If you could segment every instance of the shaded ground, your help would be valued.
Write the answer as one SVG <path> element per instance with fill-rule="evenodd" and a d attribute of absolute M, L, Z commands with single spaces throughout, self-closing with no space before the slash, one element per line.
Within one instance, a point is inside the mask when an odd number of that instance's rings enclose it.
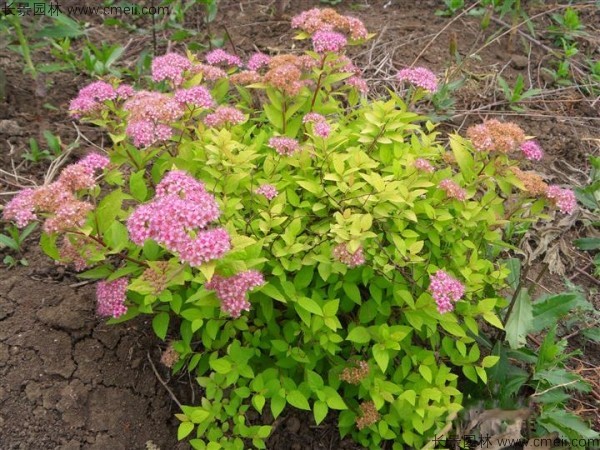
<path fill-rule="evenodd" d="M 58 448 L 63 449 L 144 449 L 150 440 L 163 450 L 188 447 L 175 441 L 176 407 L 156 377 L 146 356 L 150 355 L 162 377 L 169 379 L 167 371 L 159 365 L 159 342 L 154 338 L 148 321 L 140 320 L 109 327 L 94 315 L 93 285 L 81 284 L 68 272 L 56 267 L 36 249 L 35 239 L 31 239 L 24 252 L 31 266 L 0 270 L 0 417 L 0 449 Z M 378 0 L 341 3 L 340 8 L 363 19 L 369 29 L 379 34 L 368 46 L 353 53 L 366 69 L 366 76 L 378 89 L 390 81 L 395 70 L 411 64 L 427 45 L 418 62 L 442 74 L 449 66 L 448 42 L 455 41 L 462 58 L 461 73 L 468 74 L 464 87 L 456 93 L 458 103 L 449 126 L 462 131 L 469 123 L 496 115 L 518 121 L 529 134 L 537 136 L 547 152 L 543 169 L 554 183 L 585 184 L 588 170 L 587 154 L 597 153 L 598 101 L 588 100 L 575 88 L 558 89 L 550 85 L 539 68 L 547 59 L 544 49 L 534 46 L 529 51 L 517 37 L 510 47 L 506 36 L 478 53 L 490 31 L 483 34 L 476 19 L 462 17 L 452 23 L 433 14 L 441 2 L 433 0 L 420 2 Z M 26 165 L 21 158 L 31 136 L 41 141 L 43 130 L 50 130 L 68 143 L 77 135 L 65 113 L 69 99 L 90 79 L 70 73 L 50 74 L 46 79 L 50 84 L 42 98 L 35 93 L 40 90 L 21 73 L 21 61 L 12 53 L 0 49 L 0 64 L 7 76 L 7 100 L 0 108 L 0 167 L 11 172 L 13 161 L 19 173 L 40 183 L 48 164 Z M 259 50 L 273 54 L 294 46 L 288 18 L 306 8 L 323 5 L 317 1 L 292 1 L 280 19 L 275 17 L 275 2 L 249 0 L 221 2 L 218 18 L 209 32 L 222 35 L 225 25 L 237 52 L 244 54 Z M 301 449 L 358 448 L 349 441 L 340 443 L 333 419 L 316 428 L 309 417 L 293 412 L 282 416 L 267 447 L 273 449 Z M 508 112 L 496 88 L 495 77 L 499 74 L 511 81 L 520 73 L 535 86 L 546 89 L 547 94 L 530 103 L 527 114 Z M 121 29 L 92 27 L 89 37 L 116 42 L 130 42 L 124 61 L 135 61 L 141 50 L 153 46 L 150 34 L 131 34 Z M 561 254 L 568 277 L 594 290 L 594 281 L 574 268 L 590 273 L 586 257 L 574 250 L 570 242 L 585 230 L 578 223 L 568 235 L 569 249 Z M 183 401 L 190 396 L 190 381 L 185 378 L 168 381 Z M 587 343 L 582 363 L 598 366 L 598 346 Z M 555 292 L 562 289 L 561 277 L 547 276 L 539 284 Z M 92 141 L 102 144 L 102 136 L 88 126 L 79 127 Z M 204 29 L 196 15 L 189 15 L 190 27 Z M 7 179 L 1 190 L 14 190 L 19 181 Z M 158 35 L 159 53 L 165 51 L 164 32 Z M 480 59 L 464 58 L 476 51 Z M 38 54 L 38 59 L 48 61 L 48 55 Z M 44 104 L 53 104 L 58 110 L 44 108 Z M 449 27 L 436 38 L 436 34 L 450 23 Z M 76 153 L 86 151 L 84 145 Z"/>

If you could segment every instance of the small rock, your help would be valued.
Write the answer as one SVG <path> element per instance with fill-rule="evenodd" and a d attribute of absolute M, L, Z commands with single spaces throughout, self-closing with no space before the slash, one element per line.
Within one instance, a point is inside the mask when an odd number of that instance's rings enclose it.
<path fill-rule="evenodd" d="M 6 119 L 8 120 L 0 120 L 0 134 L 3 134 L 11 136 L 21 136 L 25 134 L 24 130 L 20 127 L 18 123 L 14 120 Z"/>
<path fill-rule="evenodd" d="M 527 67 L 529 62 L 529 59 L 523 55 L 513 54 L 511 57 L 511 66 L 515 69 L 519 70 L 523 69 Z"/>

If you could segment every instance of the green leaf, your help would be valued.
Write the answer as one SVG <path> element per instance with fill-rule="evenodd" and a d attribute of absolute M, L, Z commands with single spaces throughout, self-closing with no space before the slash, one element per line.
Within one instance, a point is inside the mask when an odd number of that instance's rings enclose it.
<path fill-rule="evenodd" d="M 256 410 L 261 414 L 265 403 L 265 398 L 263 395 L 259 394 L 255 394 L 252 398 L 252 404 Z"/>
<path fill-rule="evenodd" d="M 99 204 L 96 211 L 96 219 L 98 226 L 98 230 L 102 235 L 104 233 L 116 218 L 121 210 L 122 201 L 125 197 L 124 193 L 119 189 L 117 189 L 103 198 L 103 199 Z"/>
<path fill-rule="evenodd" d="M 278 394 L 275 394 L 271 400 L 271 411 L 273 415 L 274 418 L 277 418 L 281 413 L 285 407 L 286 403 L 286 399 L 282 396 Z"/>
<path fill-rule="evenodd" d="M 260 291 L 264 293 L 266 295 L 276 300 L 286 303 L 287 301 L 284 295 L 271 283 L 266 284 L 260 288 Z"/>
<path fill-rule="evenodd" d="M 183 422 L 179 425 L 177 435 L 178 440 L 181 440 L 188 436 L 193 430 L 195 425 L 191 422 Z"/>
<path fill-rule="evenodd" d="M 124 249 L 129 243 L 128 232 L 126 226 L 120 222 L 115 220 L 111 224 L 105 232 L 103 236 L 105 242 L 110 249 L 112 253 L 117 253 Z"/>
<path fill-rule="evenodd" d="M 154 317 L 152 321 L 152 325 L 153 329 L 156 334 L 161 340 L 165 339 L 169 324 L 170 320 L 170 315 L 166 312 L 161 312 Z"/>
<path fill-rule="evenodd" d="M 144 178 L 146 171 L 141 169 L 140 171 L 133 173 L 130 178 L 129 183 L 130 188 L 130 192 L 133 198 L 140 202 L 144 202 L 147 196 L 148 190 Z"/>
<path fill-rule="evenodd" d="M 474 161 L 472 156 L 466 147 L 465 142 L 466 142 L 462 137 L 455 135 L 450 135 L 449 139 L 451 148 L 458 164 L 461 170 L 461 172 L 465 181 L 470 182 L 474 177 Z"/>
<path fill-rule="evenodd" d="M 319 316 L 323 316 L 323 313 L 321 308 L 316 301 L 310 298 L 306 297 L 300 297 L 298 300 L 298 304 L 303 308 L 308 311 Z"/>
<path fill-rule="evenodd" d="M 338 392 L 334 389 L 330 387 L 326 387 L 322 390 L 326 397 L 326 402 L 329 408 L 339 410 L 344 410 L 348 408 L 344 401 Z"/>
<path fill-rule="evenodd" d="M 310 410 L 310 406 L 304 394 L 298 390 L 292 390 L 286 394 L 286 399 L 289 404 L 299 409 L 306 410 Z"/>
<path fill-rule="evenodd" d="M 232 368 L 231 364 L 227 359 L 223 358 L 218 358 L 220 359 L 215 359 L 211 360 L 209 364 L 212 369 L 218 373 L 222 374 L 226 374 L 230 372 Z"/>
<path fill-rule="evenodd" d="M 58 235 L 54 234 L 50 235 L 43 232 L 40 239 L 40 245 L 45 254 L 51 258 L 55 260 L 60 260 L 60 255 L 56 243 Z"/>
<path fill-rule="evenodd" d="M 369 342 L 371 340 L 371 336 L 369 332 L 366 328 L 361 326 L 357 326 L 350 331 L 346 339 L 346 340 L 362 344 Z"/>
<path fill-rule="evenodd" d="M 326 403 L 323 401 L 319 400 L 314 403 L 313 408 L 313 412 L 316 424 L 318 425 L 324 420 L 328 413 L 328 407 Z"/>
<path fill-rule="evenodd" d="M 533 319 L 533 310 L 530 298 L 527 289 L 522 289 L 519 293 L 505 327 L 506 334 L 506 338 L 511 348 L 516 349 L 523 347 L 525 344 L 527 334 L 531 331 Z"/>
<path fill-rule="evenodd" d="M 510 258 L 505 261 L 508 269 L 510 271 L 508 276 L 507 281 L 514 291 L 516 290 L 520 280 L 521 268 L 521 261 L 517 258 Z"/>
<path fill-rule="evenodd" d="M 432 383 L 433 377 L 431 369 L 427 366 L 424 365 L 420 365 L 418 369 L 420 374 L 422 375 L 423 379 L 429 383 Z"/>
<path fill-rule="evenodd" d="M 483 358 L 481 365 L 485 368 L 490 368 L 494 366 L 500 359 L 500 356 L 490 355 Z"/>
<path fill-rule="evenodd" d="M 373 355 L 382 372 L 386 371 L 389 361 L 389 353 L 385 348 L 383 344 L 375 344 L 372 349 Z"/>
<path fill-rule="evenodd" d="M 556 323 L 564 316 L 569 313 L 579 300 L 580 294 L 575 292 L 571 293 L 564 293 L 547 297 L 540 301 L 537 301 L 533 306 L 533 315 L 534 319 L 531 327 L 531 331 L 540 331 Z"/>
<path fill-rule="evenodd" d="M 354 302 L 358 304 L 362 303 L 361 302 L 361 296 L 360 291 L 356 284 L 348 282 L 344 282 L 343 285 L 343 289 L 347 296 Z"/>

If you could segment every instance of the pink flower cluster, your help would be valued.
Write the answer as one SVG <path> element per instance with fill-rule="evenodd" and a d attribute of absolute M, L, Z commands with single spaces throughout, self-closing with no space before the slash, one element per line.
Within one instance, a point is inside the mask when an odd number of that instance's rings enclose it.
<path fill-rule="evenodd" d="M 206 80 L 211 81 L 215 81 L 222 78 L 226 78 L 227 74 L 223 69 L 209 65 L 203 64 L 197 64 L 192 67 L 191 71 L 194 73 L 201 73 Z"/>
<path fill-rule="evenodd" d="M 172 135 L 173 131 L 169 124 L 180 118 L 184 112 L 182 104 L 175 98 L 159 92 L 139 91 L 125 102 L 124 109 L 129 112 L 129 121 L 126 130 L 126 134 L 131 137 L 135 145 L 139 147 L 147 147 L 158 141 L 168 140 Z M 203 87 L 199 90 L 193 89 L 177 91 L 181 100 L 188 100 L 207 102 L 206 94 Z"/>
<path fill-rule="evenodd" d="M 172 252 L 178 253 L 182 262 L 187 262 L 192 266 L 198 266 L 208 261 L 219 258 L 231 249 L 229 234 L 222 228 L 206 229 L 208 224 L 219 218 L 220 212 L 214 197 L 206 191 L 202 183 L 184 172 L 175 170 L 167 173 L 157 186 L 155 198 L 151 202 L 139 206 L 129 217 L 127 225 L 131 240 L 140 246 L 148 239 L 152 239 Z"/>
<path fill-rule="evenodd" d="M 276 150 L 280 155 L 289 156 L 295 154 L 299 149 L 299 145 L 298 141 L 292 138 L 286 137 L 272 137 L 269 141 L 268 145 Z"/>
<path fill-rule="evenodd" d="M 431 163 L 426 159 L 422 158 L 417 158 L 414 163 L 414 167 L 424 172 L 429 173 L 433 173 L 435 170 Z"/>
<path fill-rule="evenodd" d="M 75 194 L 77 190 L 89 189 L 97 185 L 93 174 L 97 170 L 102 170 L 109 164 L 109 160 L 104 156 L 95 153 L 91 153 L 76 164 L 67 166 L 62 172 L 57 181 L 50 184 L 33 189 L 25 189 L 15 196 L 6 206 L 3 212 L 4 219 L 16 221 L 17 226 L 22 227 L 33 221 L 38 219 L 36 212 L 48 213 L 52 214 L 45 222 L 43 228 L 45 232 L 49 233 L 65 231 L 81 225 L 85 222 L 87 213 L 94 208 L 90 203 L 78 200 Z"/>
<path fill-rule="evenodd" d="M 439 183 L 439 187 L 446 192 L 446 194 L 449 198 L 453 198 L 462 201 L 466 199 L 467 195 L 466 191 L 460 187 L 457 183 L 452 180 L 448 179 L 444 179 Z"/>
<path fill-rule="evenodd" d="M 529 140 L 524 142 L 520 145 L 520 149 L 524 155 L 527 159 L 535 161 L 539 161 L 543 158 L 544 152 L 539 143 L 533 140 Z"/>
<path fill-rule="evenodd" d="M 354 253 L 350 253 L 348 249 L 347 244 L 338 244 L 333 250 L 332 254 L 335 259 L 347 265 L 348 267 L 353 268 L 358 266 L 364 264 L 365 260 L 362 247 L 359 247 Z"/>
<path fill-rule="evenodd" d="M 125 306 L 126 294 L 128 283 L 127 278 L 120 278 L 110 282 L 104 281 L 98 282 L 96 286 L 97 308 L 97 314 L 104 317 L 112 317 L 117 318 L 123 315 L 127 312 L 127 307 Z"/>
<path fill-rule="evenodd" d="M 366 80 L 359 76 L 352 76 L 346 80 L 346 84 L 354 88 L 362 94 L 364 94 L 368 93 L 369 89 L 368 85 L 366 81 Z"/>
<path fill-rule="evenodd" d="M 338 52 L 345 48 L 347 41 L 346 37 L 342 34 L 337 32 L 331 31 L 321 31 L 321 30 L 314 33 L 312 37 L 312 41 L 315 52 L 319 53 L 334 52 Z"/>
<path fill-rule="evenodd" d="M 204 124 L 209 127 L 221 127 L 227 125 L 235 125 L 240 124 L 246 121 L 245 115 L 239 110 L 233 107 L 225 106 L 220 106 L 212 113 L 207 115 L 204 119 Z"/>
<path fill-rule="evenodd" d="M 118 96 L 117 91 L 108 83 L 101 81 L 97 81 L 88 85 L 80 90 L 77 97 L 72 100 L 71 101 L 69 106 L 70 114 L 75 117 L 80 117 L 83 113 L 87 113 L 101 109 L 104 101 L 113 100 Z"/>
<path fill-rule="evenodd" d="M 353 17 L 340 15 L 334 9 L 328 8 L 322 9 L 314 8 L 303 12 L 293 18 L 291 23 L 292 28 L 302 29 L 308 33 L 312 34 L 318 31 L 331 31 L 336 30 L 341 31 L 350 35 L 351 39 L 363 39 L 367 37 L 368 33 L 363 23 L 358 19 Z"/>
<path fill-rule="evenodd" d="M 577 204 L 575 193 L 569 189 L 564 189 L 558 186 L 549 186 L 546 192 L 546 197 L 557 206 L 560 211 L 566 214 L 571 214 L 575 211 Z"/>
<path fill-rule="evenodd" d="M 440 313 L 446 313 L 452 311 L 454 308 L 453 302 L 459 301 L 463 296 L 465 292 L 465 287 L 456 279 L 452 277 L 443 270 L 438 270 L 430 279 L 430 283 L 429 290 L 437 304 L 437 308 Z"/>
<path fill-rule="evenodd" d="M 121 84 L 123 85 L 118 86 L 116 90 L 117 96 L 121 98 L 122 99 L 126 99 L 134 95 L 136 93 L 135 92 L 134 88 L 130 85 L 126 84 Z"/>
<path fill-rule="evenodd" d="M 408 68 L 400 70 L 396 77 L 400 81 L 406 81 L 416 86 L 421 88 L 430 93 L 436 92 L 438 88 L 438 83 L 436 75 L 428 69 L 421 67 L 414 68 Z"/>
<path fill-rule="evenodd" d="M 329 136 L 331 129 L 324 116 L 320 114 L 316 113 L 307 113 L 303 118 L 303 123 L 313 123 L 313 130 L 314 134 L 320 137 L 325 138 Z"/>
<path fill-rule="evenodd" d="M 262 274 L 255 270 L 248 270 L 231 277 L 223 277 L 215 274 L 209 282 L 205 284 L 205 289 L 214 290 L 221 303 L 221 307 L 222 311 L 230 315 L 231 317 L 236 318 L 240 316 L 242 311 L 249 311 L 251 306 L 246 297 L 247 292 L 253 288 L 261 286 L 266 283 Z"/>
<path fill-rule="evenodd" d="M 495 119 L 489 119 L 478 125 L 472 126 L 467 129 L 467 136 L 472 142 L 476 151 L 495 151 L 503 153 L 510 153 L 519 149 L 520 145 L 524 142 L 526 137 L 524 132 L 517 124 L 509 122 L 501 122 Z"/>
<path fill-rule="evenodd" d="M 210 108 L 214 106 L 215 102 L 210 93 L 208 89 L 202 86 L 197 86 L 187 89 L 179 89 L 175 92 L 174 97 L 177 102 L 184 104 L 188 104 L 192 105 L 196 107 L 205 108 Z"/>
<path fill-rule="evenodd" d="M 257 71 L 261 68 L 268 65 L 271 59 L 269 55 L 263 53 L 257 52 L 252 55 L 249 59 L 246 66 L 250 71 Z"/>
<path fill-rule="evenodd" d="M 153 60 L 151 68 L 152 78 L 156 83 L 164 80 L 170 80 L 175 86 L 179 86 L 183 81 L 183 75 L 185 71 L 191 69 L 192 65 L 189 59 L 176 53 L 168 53 L 163 56 L 157 57 Z"/>
<path fill-rule="evenodd" d="M 223 64 L 229 66 L 243 66 L 241 59 L 237 56 L 229 53 L 221 49 L 216 49 L 204 55 L 208 64 L 213 65 L 219 65 Z"/>
<path fill-rule="evenodd" d="M 263 184 L 255 190 L 256 195 L 257 194 L 262 195 L 268 199 L 268 200 L 272 200 L 274 198 L 278 195 L 278 192 L 275 186 L 268 184 Z"/>

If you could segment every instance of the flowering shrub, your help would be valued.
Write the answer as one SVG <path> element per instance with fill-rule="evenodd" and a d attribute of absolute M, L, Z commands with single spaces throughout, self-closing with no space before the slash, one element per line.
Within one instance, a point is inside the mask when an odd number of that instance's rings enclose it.
<path fill-rule="evenodd" d="M 251 55 L 246 62 L 221 50 L 213 51 L 201 62 L 193 55 L 168 54 L 153 60 L 150 90 L 132 90 L 130 86 L 97 82 L 83 89 L 71 105 L 73 115 L 105 129 L 113 140 L 106 157 L 92 153 L 78 163 L 65 168 L 56 183 L 19 193 L 4 209 L 4 217 L 22 226 L 35 219 L 45 222 L 41 245 L 50 257 L 83 271 L 82 277 L 98 279 L 98 313 L 122 322 L 141 314 L 153 314 L 153 327 L 159 337 L 175 336 L 163 358 L 174 371 L 190 370 L 205 393 L 198 405 L 185 406 L 180 415 L 179 439 L 190 436 L 193 448 L 244 448 L 246 442 L 262 449 L 272 427 L 248 424 L 244 415 L 249 408 L 279 416 L 287 405 L 312 412 L 317 425 L 333 410 L 337 411 L 340 431 L 366 446 L 379 449 L 383 440 L 394 440 L 394 448 L 420 448 L 445 426 L 449 416 L 461 409 L 468 383 L 487 383 L 487 371 L 499 358 L 482 354 L 475 338 L 485 326 L 503 327 L 497 313 L 507 302 L 500 297 L 508 271 L 497 258 L 509 245 L 502 236 L 505 223 L 537 220 L 548 205 L 570 214 L 575 204 L 571 191 L 544 183 L 540 176 L 517 168 L 522 159 L 538 159 L 541 151 L 517 125 L 491 120 L 468 130 L 469 140 L 453 134 L 446 143 L 427 119 L 409 111 L 401 97 L 372 101 L 360 96 L 368 88 L 357 67 L 344 55 L 345 47 L 369 38 L 361 22 L 329 10 L 310 10 L 293 19 L 300 38 L 311 38 L 313 47 L 302 55 Z M 412 84 L 412 100 L 431 94 L 439 85 L 431 71 L 403 71 L 398 78 Z"/>

